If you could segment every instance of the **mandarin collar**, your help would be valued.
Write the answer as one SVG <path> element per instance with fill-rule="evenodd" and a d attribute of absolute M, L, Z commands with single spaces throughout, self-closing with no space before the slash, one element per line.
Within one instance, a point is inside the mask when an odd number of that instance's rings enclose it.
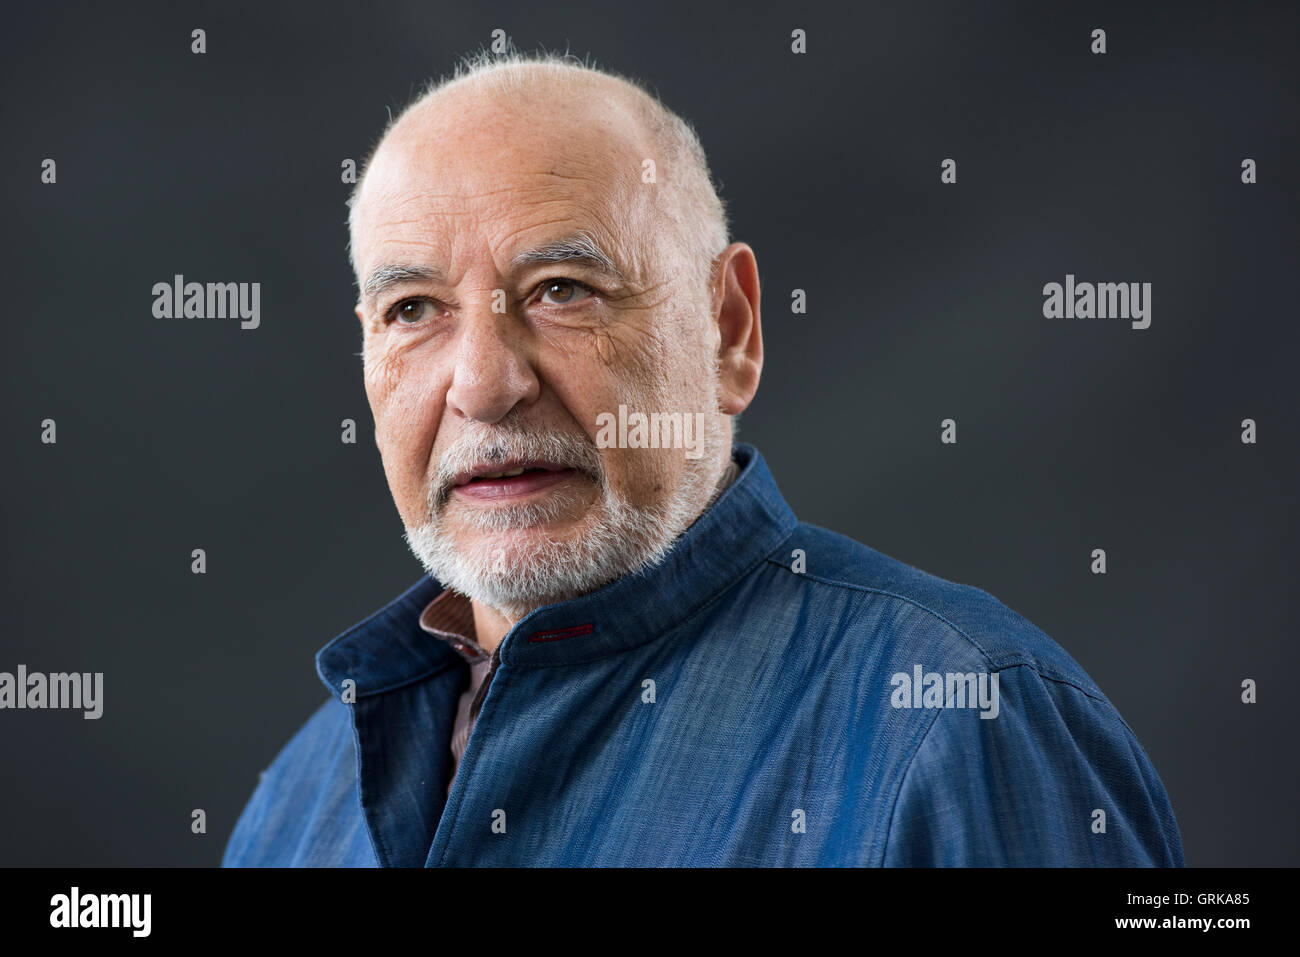
<path fill-rule="evenodd" d="M 616 655 L 652 641 L 681 624 L 759 564 L 791 534 L 798 521 L 782 496 L 763 458 L 753 446 L 737 442 L 732 455 L 740 470 L 735 480 L 675 543 L 667 555 L 655 566 L 621 578 L 587 595 L 536 609 L 514 625 L 501 642 L 499 657 L 505 666 L 550 666 L 580 663 Z M 445 588 L 426 575 L 391 603 L 329 642 L 316 656 L 318 675 L 333 695 L 341 697 L 347 678 L 355 682 L 355 697 L 380 693 L 420 680 L 462 663 L 458 655 L 447 643 L 424 631 L 419 624 L 421 612 Z"/>

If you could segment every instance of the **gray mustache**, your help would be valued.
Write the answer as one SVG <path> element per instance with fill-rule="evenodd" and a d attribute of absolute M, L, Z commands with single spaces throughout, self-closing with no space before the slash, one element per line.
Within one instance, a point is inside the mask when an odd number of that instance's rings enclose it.
<path fill-rule="evenodd" d="M 605 476 L 600 456 L 594 444 L 587 436 L 554 432 L 543 433 L 514 431 L 507 435 L 495 434 L 489 438 L 476 441 L 468 437 L 460 440 L 442 456 L 431 493 L 431 503 L 439 511 L 449 498 L 456 476 L 482 463 L 490 465 L 504 462 L 512 458 L 542 459 L 564 467 L 572 468 L 604 486 Z"/>

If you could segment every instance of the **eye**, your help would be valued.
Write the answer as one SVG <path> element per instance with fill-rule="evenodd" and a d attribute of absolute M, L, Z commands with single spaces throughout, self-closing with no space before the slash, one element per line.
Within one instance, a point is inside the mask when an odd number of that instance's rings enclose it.
<path fill-rule="evenodd" d="M 582 301 L 594 295 L 594 290 L 590 287 L 577 281 L 560 278 L 546 280 L 541 287 L 543 297 L 554 294 L 553 300 L 545 304 L 562 305 L 567 305 Z"/>
<path fill-rule="evenodd" d="M 419 297 L 400 301 L 391 308 L 385 318 L 387 322 L 395 321 L 401 324 L 416 324 L 426 319 L 433 307 L 433 302 Z"/>

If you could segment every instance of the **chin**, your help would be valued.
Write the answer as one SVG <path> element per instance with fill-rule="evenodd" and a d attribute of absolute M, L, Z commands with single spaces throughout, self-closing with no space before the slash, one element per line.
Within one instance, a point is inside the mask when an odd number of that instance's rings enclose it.
<path fill-rule="evenodd" d="M 644 511 L 617 503 L 598 514 L 588 513 L 580 520 L 491 530 L 463 528 L 457 515 L 456 529 L 433 523 L 407 530 L 407 543 L 430 575 L 443 584 L 515 620 L 538 606 L 569 600 L 597 589 L 637 569 L 657 563 L 668 550 L 679 529 L 657 510 Z M 479 527 L 483 514 L 477 514 L 472 524 Z"/>

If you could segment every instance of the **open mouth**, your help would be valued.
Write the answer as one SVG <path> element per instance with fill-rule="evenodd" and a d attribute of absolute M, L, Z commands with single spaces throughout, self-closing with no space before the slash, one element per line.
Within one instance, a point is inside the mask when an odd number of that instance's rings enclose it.
<path fill-rule="evenodd" d="M 578 474 L 575 469 L 546 462 L 509 462 L 498 464 L 481 466 L 459 476 L 453 484 L 452 494 L 481 501 L 492 501 L 524 497 L 565 482 Z"/>

